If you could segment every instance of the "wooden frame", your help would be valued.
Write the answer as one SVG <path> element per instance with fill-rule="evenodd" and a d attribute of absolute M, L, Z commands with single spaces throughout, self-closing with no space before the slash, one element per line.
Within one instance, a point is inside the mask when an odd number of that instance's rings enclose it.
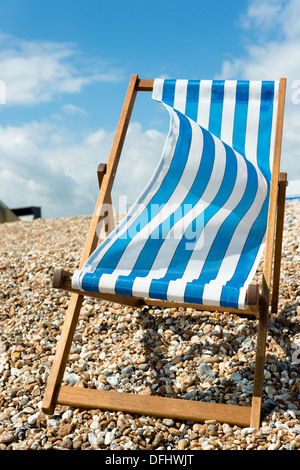
<path fill-rule="evenodd" d="M 77 291 L 71 287 L 71 273 L 63 269 L 55 270 L 53 280 L 53 287 L 63 289 L 72 293 L 70 301 L 44 397 L 42 408 L 46 414 L 53 414 L 56 404 L 67 405 L 87 409 L 99 408 L 114 411 L 126 411 L 132 413 L 200 421 L 211 419 L 226 423 L 259 428 L 261 411 L 268 315 L 271 307 L 273 312 L 277 311 L 282 237 L 286 179 L 286 174 L 279 174 L 285 94 L 286 79 L 281 79 L 279 86 L 279 98 L 269 208 L 263 276 L 261 289 L 255 285 L 250 285 L 247 292 L 247 310 L 229 309 L 162 301 L 109 294 L 92 293 Z M 254 315 L 259 321 L 252 403 L 250 407 L 192 401 L 163 397 L 141 395 L 63 386 L 61 384 L 84 296 L 89 296 L 126 305 L 141 307 L 145 305 L 187 307 L 203 310 L 222 311 Z M 135 100 L 138 91 L 152 91 L 154 80 L 139 79 L 138 75 L 132 75 L 128 88 L 109 158 L 107 164 L 101 164 L 98 168 L 99 194 L 80 264 L 80 269 L 96 247 L 98 242 L 97 227 L 99 223 L 105 216 L 103 209 L 106 203 L 111 203 L 111 191 Z M 112 229 L 112 223 L 105 227 L 106 233 Z M 273 263 L 274 240 L 275 242 L 275 258 Z M 273 298 L 271 294 L 273 286 Z"/>

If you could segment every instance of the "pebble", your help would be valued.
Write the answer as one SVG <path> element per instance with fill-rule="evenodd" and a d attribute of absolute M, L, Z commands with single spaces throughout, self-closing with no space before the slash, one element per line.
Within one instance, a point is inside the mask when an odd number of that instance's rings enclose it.
<path fill-rule="evenodd" d="M 105 449 L 110 450 L 174 450 L 178 449 L 229 450 L 300 450 L 299 352 L 300 348 L 300 295 L 298 279 L 300 252 L 299 233 L 300 201 L 289 201 L 287 205 L 283 240 L 281 281 L 278 314 L 270 315 L 267 342 L 262 420 L 260 429 L 244 428 L 211 420 L 201 423 L 165 417 L 136 416 L 129 413 L 98 410 L 82 410 L 65 406 L 56 406 L 53 416 L 46 416 L 41 410 L 42 401 L 67 308 L 69 295 L 51 288 L 53 267 L 57 266 L 74 271 L 78 266 L 91 218 L 87 216 L 0 224 L 0 272 L 2 283 L 0 296 L 0 450 L 58 449 L 71 450 Z M 256 318 L 247 319 L 233 314 L 174 308 L 151 308 L 137 309 L 85 298 L 64 375 L 64 383 L 73 386 L 101 389 L 114 389 L 124 392 L 185 398 L 250 406 L 251 402 L 257 323 Z M 256 276 L 261 276 L 261 265 Z"/>
<path fill-rule="evenodd" d="M 105 435 L 105 437 L 104 444 L 107 445 L 111 444 L 111 442 L 112 442 L 114 438 L 114 434 L 111 432 L 107 432 Z"/>
<path fill-rule="evenodd" d="M 4 431 L 0 436 L 0 443 L 3 444 L 7 444 L 13 441 L 14 439 L 14 435 L 10 433 L 8 433 Z"/>
<path fill-rule="evenodd" d="M 187 447 L 189 443 L 187 439 L 182 439 L 178 441 L 178 450 L 183 450 L 187 448 L 185 447 Z"/>
<path fill-rule="evenodd" d="M 36 422 L 40 415 L 40 411 L 38 410 L 37 412 L 32 415 L 28 417 L 27 422 L 29 425 L 33 425 L 35 422 L 36 424 Z"/>
<path fill-rule="evenodd" d="M 241 435 L 244 436 L 249 435 L 247 434 L 252 434 L 258 431 L 257 430 L 256 428 L 246 427 L 241 430 Z"/>
<path fill-rule="evenodd" d="M 55 419 L 49 419 L 47 423 L 47 426 L 50 427 L 55 427 L 59 426 L 59 420 Z"/>
<path fill-rule="evenodd" d="M 73 411 L 74 410 L 71 409 L 67 410 L 67 411 L 63 413 L 61 418 L 62 420 L 66 420 L 70 419 L 73 415 Z"/>
<path fill-rule="evenodd" d="M 242 380 L 242 375 L 238 372 L 236 372 L 232 374 L 231 373 L 230 380 L 237 382 Z"/>
<path fill-rule="evenodd" d="M 92 445 L 97 445 L 97 437 L 95 433 L 91 432 L 92 433 L 88 433 L 88 442 Z M 108 444 L 111 442 L 106 442 L 106 444 Z"/>
<path fill-rule="evenodd" d="M 204 363 L 202 363 L 197 370 L 197 374 L 201 382 L 203 381 L 212 382 L 215 378 L 217 374 L 217 372 L 212 370 L 210 366 L 208 364 Z"/>
<path fill-rule="evenodd" d="M 118 377 L 117 377 L 113 375 L 109 377 L 107 377 L 107 382 L 111 385 L 117 387 L 119 383 L 119 381 Z"/>

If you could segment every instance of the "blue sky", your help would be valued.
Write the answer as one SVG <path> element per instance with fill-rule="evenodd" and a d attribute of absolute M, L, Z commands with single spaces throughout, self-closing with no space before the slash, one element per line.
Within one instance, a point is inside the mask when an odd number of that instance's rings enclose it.
<path fill-rule="evenodd" d="M 298 0 L 198 1 L 165 0 L 148 2 L 130 0 L 105 2 L 101 0 L 0 0 L 0 79 L 6 88 L 5 104 L 0 104 L 0 199 L 9 206 L 41 205 L 43 217 L 69 216 L 92 213 L 97 193 L 96 169 L 98 164 L 107 160 L 129 79 L 132 73 L 138 73 L 141 78 L 154 78 L 164 76 L 175 78 L 225 78 L 276 79 L 284 76 L 288 78 L 288 87 L 282 169 L 292 174 L 292 179 L 300 179 L 298 150 L 299 146 L 300 74 L 300 8 Z M 138 97 L 115 185 L 115 197 L 126 193 L 131 204 L 147 182 L 159 159 L 168 127 L 168 117 L 163 109 L 151 100 L 150 92 Z"/>

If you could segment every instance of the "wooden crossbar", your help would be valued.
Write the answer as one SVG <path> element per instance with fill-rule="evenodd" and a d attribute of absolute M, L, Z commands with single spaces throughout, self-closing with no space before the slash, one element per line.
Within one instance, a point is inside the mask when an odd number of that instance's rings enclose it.
<path fill-rule="evenodd" d="M 244 427 L 250 426 L 251 406 L 243 406 L 204 402 L 175 398 L 152 396 L 148 396 L 130 393 L 122 393 L 111 390 L 107 391 L 67 386 L 61 386 L 57 398 L 57 404 L 72 406 L 77 408 L 92 409 L 100 409 L 114 411 L 120 411 L 142 415 L 146 413 L 150 416 L 161 417 L 183 420 L 200 421 L 204 421 L 210 419 L 214 419 L 221 423 L 234 424 Z"/>
<path fill-rule="evenodd" d="M 148 79 L 139 79 L 137 83 L 137 90 L 140 91 L 151 91 L 153 90 L 154 80 Z"/>

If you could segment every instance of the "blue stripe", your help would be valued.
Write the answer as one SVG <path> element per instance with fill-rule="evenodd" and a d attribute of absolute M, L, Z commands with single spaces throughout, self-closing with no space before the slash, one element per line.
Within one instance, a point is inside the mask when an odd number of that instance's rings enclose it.
<path fill-rule="evenodd" d="M 84 291 L 91 292 L 98 292 L 99 290 L 98 286 L 99 282 L 99 272 L 95 270 L 95 273 L 87 273 L 83 276 L 82 283 L 82 288 Z M 106 274 L 110 274 L 111 270 L 110 269 L 106 269 L 106 270 L 101 271 L 101 275 L 105 273 Z"/>
<path fill-rule="evenodd" d="M 269 158 L 271 138 L 272 122 L 273 111 L 274 91 L 274 82 L 262 82 L 262 96 L 259 127 L 258 142 L 257 157 L 258 165 L 266 179 L 267 182 L 270 182 L 271 178 L 271 172 Z"/>
<path fill-rule="evenodd" d="M 222 114 L 223 110 L 224 90 L 224 80 L 213 80 L 212 84 L 211 95 L 211 102 L 210 111 L 209 126 L 208 130 L 214 135 L 219 138 L 221 137 Z"/>
<path fill-rule="evenodd" d="M 235 112 L 233 132 L 232 145 L 235 150 L 244 156 L 245 154 L 245 140 L 246 136 L 247 116 L 248 110 L 249 88 L 249 81 L 237 81 L 236 92 L 236 99 Z"/>
<path fill-rule="evenodd" d="M 162 97 L 162 101 L 169 106 L 172 107 L 174 106 L 175 88 L 176 84 L 176 80 L 172 80 L 168 79 L 166 80 L 164 80 Z"/>
<path fill-rule="evenodd" d="M 196 122 L 197 122 L 198 109 L 199 101 L 199 95 L 200 81 L 198 80 L 190 80 L 188 81 L 187 92 L 186 105 L 185 114 L 191 119 Z"/>

